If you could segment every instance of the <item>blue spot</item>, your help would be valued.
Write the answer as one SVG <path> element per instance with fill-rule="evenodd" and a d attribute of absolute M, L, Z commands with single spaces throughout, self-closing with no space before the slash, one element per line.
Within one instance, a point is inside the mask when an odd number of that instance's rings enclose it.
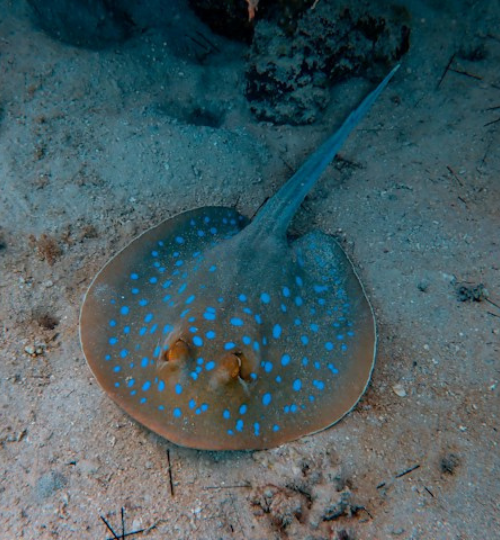
<path fill-rule="evenodd" d="M 183 244 L 185 241 L 183 237 L 179 236 L 178 235 L 175 239 L 175 241 L 179 244 Z"/>
<path fill-rule="evenodd" d="M 257 436 L 261 435 L 260 434 L 260 426 L 258 422 L 255 422 L 254 425 L 254 434 Z"/>
<path fill-rule="evenodd" d="M 300 287 L 304 286 L 303 285 L 303 281 L 301 277 L 300 276 L 296 276 L 296 280 L 295 278 L 296 284 Z"/>
<path fill-rule="evenodd" d="M 193 399 L 192 398 L 189 402 L 189 408 L 191 409 L 195 408 L 196 404 L 196 401 Z"/>
<path fill-rule="evenodd" d="M 128 354 L 128 350 L 124 349 L 121 351 L 120 352 L 120 357 L 125 359 Z"/>
<path fill-rule="evenodd" d="M 165 409 L 164 405 L 159 405 L 158 408 L 158 410 L 163 411 Z"/>
<path fill-rule="evenodd" d="M 205 312 L 203 316 L 206 320 L 212 321 L 216 319 L 216 317 L 215 313 L 211 312 Z"/>
<path fill-rule="evenodd" d="M 297 406 L 294 404 L 293 403 L 290 407 L 291 412 L 294 413 L 297 411 Z"/>
<path fill-rule="evenodd" d="M 151 386 L 151 382 L 150 381 L 146 381 L 143 385 L 142 387 L 142 391 L 146 391 L 149 390 L 150 386 Z"/>
<path fill-rule="evenodd" d="M 110 356 L 109 354 L 105 356 L 105 360 L 108 361 L 111 359 L 111 354 Z"/>
<path fill-rule="evenodd" d="M 148 323 L 152 321 L 153 317 L 153 314 L 149 313 L 145 316 L 144 321 L 144 322 Z"/>
<path fill-rule="evenodd" d="M 173 412 L 173 416 L 176 418 L 180 418 L 182 416 L 182 412 L 180 408 L 174 408 Z"/>
<path fill-rule="evenodd" d="M 260 343 L 257 341 L 255 341 L 253 345 L 253 347 L 255 351 L 259 351 L 260 347 Z"/>
<path fill-rule="evenodd" d="M 252 341 L 252 339 L 248 336 L 243 336 L 242 338 L 242 342 L 246 345 L 250 345 Z"/>
<path fill-rule="evenodd" d="M 217 229 L 215 227 L 211 227 L 209 230 L 211 234 L 215 235 L 216 233 L 217 235 Z"/>
<path fill-rule="evenodd" d="M 109 344 L 112 345 L 116 344 L 118 341 L 119 340 L 115 337 L 111 337 L 109 340 Z"/>
<path fill-rule="evenodd" d="M 275 432 L 279 431 L 280 427 L 279 426 L 275 424 L 274 426 L 273 424 L 273 428 L 272 428 L 274 432 Z"/>
<path fill-rule="evenodd" d="M 323 390 L 324 388 L 324 383 L 321 381 L 314 380 L 313 383 L 314 386 L 319 390 Z"/>
<path fill-rule="evenodd" d="M 194 336 L 193 339 L 194 346 L 195 345 L 199 347 L 203 346 L 203 340 L 202 338 L 198 336 Z"/>
<path fill-rule="evenodd" d="M 139 275 L 136 273 L 132 273 L 130 276 L 131 279 L 133 280 L 137 280 L 139 279 Z"/>
<path fill-rule="evenodd" d="M 219 297 L 217 301 L 220 303 L 221 303 L 225 300 L 221 297 Z"/>
<path fill-rule="evenodd" d="M 128 387 L 132 387 L 135 383 L 135 379 L 132 378 L 127 381 L 127 385 Z"/>
<path fill-rule="evenodd" d="M 229 429 L 228 431 L 227 429 L 227 433 L 231 436 L 235 435 L 234 434 L 233 430 Z"/>
<path fill-rule="evenodd" d="M 216 333 L 214 331 L 210 330 L 211 331 L 206 332 L 206 337 L 209 339 L 214 339 L 216 335 Z"/>
<path fill-rule="evenodd" d="M 319 328 L 320 327 L 316 324 L 314 323 L 313 322 L 310 326 L 311 331 L 316 332 L 318 332 Z"/>
<path fill-rule="evenodd" d="M 121 366 L 115 366 L 113 369 L 114 372 L 118 372 L 121 371 Z"/>
<path fill-rule="evenodd" d="M 304 367 L 307 366 L 309 361 L 307 357 L 303 357 L 302 360 L 302 364 Z"/>
<path fill-rule="evenodd" d="M 195 295 L 192 295 L 186 299 L 185 304 L 190 304 L 194 301 L 195 297 Z"/>
<path fill-rule="evenodd" d="M 243 430 L 243 426 L 244 426 L 243 420 L 239 419 L 238 419 L 235 426 L 237 431 L 240 432 Z"/>
<path fill-rule="evenodd" d="M 236 345 L 232 342 L 229 342 L 225 344 L 224 347 L 225 350 L 230 350 L 234 348 L 235 348 Z"/>
<path fill-rule="evenodd" d="M 194 326 L 193 326 L 189 328 L 189 331 L 192 333 L 196 333 L 198 330 L 198 328 Z"/>
<path fill-rule="evenodd" d="M 316 293 L 319 293 L 324 292 L 328 290 L 328 287 L 324 285 L 314 285 L 313 288 Z"/>
<path fill-rule="evenodd" d="M 109 322 L 109 326 L 113 327 L 117 325 L 115 324 L 117 324 L 115 320 L 110 320 Z"/>
<path fill-rule="evenodd" d="M 282 380 L 281 376 L 278 375 L 275 379 L 277 383 L 281 383 L 282 381 Z"/>
<path fill-rule="evenodd" d="M 326 342 L 325 345 L 326 350 L 328 351 L 332 351 L 334 347 L 334 346 L 332 342 Z"/>
<path fill-rule="evenodd" d="M 213 265 L 209 268 L 209 272 L 213 272 L 218 268 L 214 265 Z"/>
<path fill-rule="evenodd" d="M 184 283 L 179 287 L 178 292 L 180 294 L 182 294 L 185 290 L 187 286 L 187 285 L 188 284 Z"/>
<path fill-rule="evenodd" d="M 264 406 L 268 406 L 271 403 L 272 397 L 270 393 L 265 393 L 262 398 L 262 402 Z"/>
<path fill-rule="evenodd" d="M 154 250 L 151 253 L 151 254 L 153 257 L 157 257 L 159 255 L 158 251 Z"/>
<path fill-rule="evenodd" d="M 164 390 L 165 386 L 165 384 L 163 380 L 160 380 L 158 384 L 158 389 L 161 393 Z"/>
<path fill-rule="evenodd" d="M 281 306 L 280 307 L 282 312 L 285 313 L 287 312 L 287 306 L 285 304 L 281 304 Z"/>
<path fill-rule="evenodd" d="M 201 357 L 197 358 L 196 362 L 199 366 L 203 365 L 204 361 L 205 360 Z"/>
<path fill-rule="evenodd" d="M 185 261 L 179 260 L 175 262 L 175 266 L 178 267 L 182 266 L 185 263 L 183 262 Z"/>
<path fill-rule="evenodd" d="M 252 310 L 250 308 L 246 307 L 244 307 L 243 310 L 243 312 L 250 315 L 252 314 Z"/>
<path fill-rule="evenodd" d="M 314 366 L 318 371 L 321 367 L 321 363 L 319 361 L 315 361 L 314 364 Z"/>
<path fill-rule="evenodd" d="M 123 333 L 126 334 L 130 333 L 130 328 L 129 326 L 125 326 L 123 329 Z"/>
<path fill-rule="evenodd" d="M 140 399 L 140 403 L 142 404 L 146 403 L 147 399 L 148 398 L 143 397 Z"/>
<path fill-rule="evenodd" d="M 191 372 L 190 375 L 193 380 L 196 380 L 198 377 L 198 373 L 196 372 Z"/>
<path fill-rule="evenodd" d="M 141 359 L 141 367 L 143 368 L 147 367 L 148 363 L 149 363 L 149 359 L 146 357 L 145 357 Z"/>
<path fill-rule="evenodd" d="M 290 360 L 290 356 L 288 354 L 284 354 L 281 359 L 281 363 L 283 366 L 287 366 L 289 364 Z"/>
<path fill-rule="evenodd" d="M 336 336 L 337 338 L 337 340 L 343 340 L 344 338 L 345 337 L 341 334 L 340 334 Z"/>
<path fill-rule="evenodd" d="M 198 236 L 201 237 L 205 236 L 205 232 L 202 230 L 198 230 L 197 233 Z"/>
<path fill-rule="evenodd" d="M 268 304 L 270 301 L 270 295 L 267 293 L 262 293 L 260 297 L 260 299 L 263 303 Z"/>
<path fill-rule="evenodd" d="M 167 333 L 172 331 L 173 330 L 173 326 L 169 324 L 168 324 L 166 325 L 165 325 L 163 329 L 163 333 Z"/>
<path fill-rule="evenodd" d="M 179 395 L 181 394 L 183 390 L 182 385 L 177 383 L 175 386 L 175 392 Z"/>
<path fill-rule="evenodd" d="M 266 361 L 264 364 L 264 370 L 266 373 L 270 373 L 271 372 L 273 368 L 273 364 L 269 361 Z"/>
<path fill-rule="evenodd" d="M 296 296 L 298 297 L 295 297 L 295 304 L 299 307 L 303 305 L 303 300 L 300 296 Z"/>
<path fill-rule="evenodd" d="M 293 383 L 293 389 L 296 391 L 300 391 L 302 384 L 300 379 L 296 379 Z"/>
<path fill-rule="evenodd" d="M 238 297 L 238 298 L 241 302 L 245 302 L 247 299 L 246 295 L 242 294 L 241 293 Z"/>
<path fill-rule="evenodd" d="M 120 313 L 123 315 L 127 315 L 129 312 L 129 307 L 125 306 L 124 306 L 120 309 Z"/>
<path fill-rule="evenodd" d="M 157 277 L 151 277 L 149 280 L 150 283 L 153 284 L 157 283 L 158 280 Z"/>
<path fill-rule="evenodd" d="M 200 408 L 201 408 L 202 413 L 207 411 L 209 406 L 207 405 L 209 404 L 203 403 Z"/>
<path fill-rule="evenodd" d="M 228 419 L 230 418 L 230 414 L 229 409 L 228 411 L 227 409 L 223 411 L 223 417 L 224 419 Z"/>
<path fill-rule="evenodd" d="M 239 413 L 242 415 L 246 413 L 248 408 L 246 404 L 242 404 L 239 409 Z"/>
<path fill-rule="evenodd" d="M 170 287 L 172 283 L 172 281 L 170 280 L 168 280 L 162 284 L 162 288 L 164 288 L 165 289 Z"/>
<path fill-rule="evenodd" d="M 283 291 L 282 289 L 283 296 L 288 297 L 290 297 L 290 289 L 287 287 L 283 287 Z"/>
<path fill-rule="evenodd" d="M 281 336 L 282 329 L 280 325 L 278 324 L 276 324 L 273 328 L 273 336 L 276 340 L 277 339 Z"/>
<path fill-rule="evenodd" d="M 309 339 L 306 335 L 302 335 L 301 337 L 301 341 L 303 345 L 307 345 L 309 341 Z"/>
<path fill-rule="evenodd" d="M 348 348 L 346 344 L 342 344 L 341 346 L 341 350 L 345 352 L 347 349 Z"/>
<path fill-rule="evenodd" d="M 302 323 L 301 319 L 300 318 L 296 318 L 294 321 L 294 323 L 296 326 L 300 326 Z"/>
<path fill-rule="evenodd" d="M 205 368 L 207 371 L 211 371 L 215 367 L 215 363 L 214 361 L 210 361 L 206 364 Z"/>
<path fill-rule="evenodd" d="M 286 405 L 283 409 L 285 413 L 289 413 L 290 411 L 290 406 Z"/>
<path fill-rule="evenodd" d="M 333 364 L 329 363 L 328 366 L 328 367 L 333 374 L 338 374 L 339 372 L 340 371 L 336 368 L 335 368 Z"/>
<path fill-rule="evenodd" d="M 311 395 L 309 397 L 309 401 L 312 402 L 315 400 L 315 396 Z"/>
<path fill-rule="evenodd" d="M 242 319 L 235 317 L 234 317 L 230 319 L 230 323 L 234 326 L 243 326 L 244 322 Z"/>

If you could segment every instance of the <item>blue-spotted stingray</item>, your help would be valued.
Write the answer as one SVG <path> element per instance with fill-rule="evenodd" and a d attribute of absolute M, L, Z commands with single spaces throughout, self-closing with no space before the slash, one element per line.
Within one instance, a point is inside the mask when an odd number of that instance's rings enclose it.
<path fill-rule="evenodd" d="M 329 427 L 351 410 L 365 391 L 374 365 L 376 342 L 375 320 L 362 286 L 347 256 L 331 237 L 316 230 L 294 241 L 286 236 L 289 223 L 305 197 L 358 123 L 362 120 L 399 66 L 398 64 L 346 120 L 339 130 L 322 144 L 288 182 L 262 207 L 252 222 L 232 208 L 204 207 L 182 213 L 145 232 L 109 261 L 93 280 L 85 298 L 80 317 L 80 340 L 89 365 L 101 386 L 128 414 L 158 434 L 178 444 L 199 449 L 225 450 L 270 448 Z"/>

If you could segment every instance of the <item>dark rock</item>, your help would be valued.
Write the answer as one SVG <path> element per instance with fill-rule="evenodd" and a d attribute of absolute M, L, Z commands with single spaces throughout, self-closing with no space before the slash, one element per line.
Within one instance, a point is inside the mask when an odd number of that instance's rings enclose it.
<path fill-rule="evenodd" d="M 331 85 L 352 75 L 367 74 L 379 76 L 387 70 L 387 66 L 399 59 L 409 49 L 409 16 L 403 8 L 377 8 L 364 1 L 350 2 L 348 8 L 344 2 L 336 0 L 331 2 L 319 2 L 314 10 L 308 9 L 298 19 L 294 30 L 280 26 L 277 22 L 259 21 L 256 26 L 247 73 L 247 96 L 254 114 L 260 119 L 280 124 L 306 124 L 315 122 L 329 101 Z"/>

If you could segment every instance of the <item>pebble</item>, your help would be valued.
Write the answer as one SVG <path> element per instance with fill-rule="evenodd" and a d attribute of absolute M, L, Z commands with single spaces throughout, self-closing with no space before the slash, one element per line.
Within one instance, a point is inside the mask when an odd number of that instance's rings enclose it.
<path fill-rule="evenodd" d="M 392 388 L 395 394 L 400 397 L 405 397 L 407 394 L 403 386 L 404 385 L 397 383 L 399 384 L 395 384 Z"/>

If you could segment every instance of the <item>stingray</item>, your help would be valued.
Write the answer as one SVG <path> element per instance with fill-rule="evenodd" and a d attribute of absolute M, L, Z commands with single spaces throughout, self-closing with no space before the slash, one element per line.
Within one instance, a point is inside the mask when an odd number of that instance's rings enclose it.
<path fill-rule="evenodd" d="M 199 449 L 236 450 L 269 448 L 327 428 L 337 422 L 355 406 L 368 384 L 375 362 L 376 334 L 374 314 L 350 260 L 332 237 L 317 230 L 295 239 L 288 238 L 286 229 L 302 201 L 397 70 L 398 64 L 347 118 L 339 130 L 317 149 L 289 181 L 260 209 L 252 222 L 232 208 L 215 206 L 194 209 L 170 218 L 139 236 L 107 263 L 90 285 L 81 310 L 80 337 L 87 363 L 105 392 L 134 419 L 176 444 Z"/>

